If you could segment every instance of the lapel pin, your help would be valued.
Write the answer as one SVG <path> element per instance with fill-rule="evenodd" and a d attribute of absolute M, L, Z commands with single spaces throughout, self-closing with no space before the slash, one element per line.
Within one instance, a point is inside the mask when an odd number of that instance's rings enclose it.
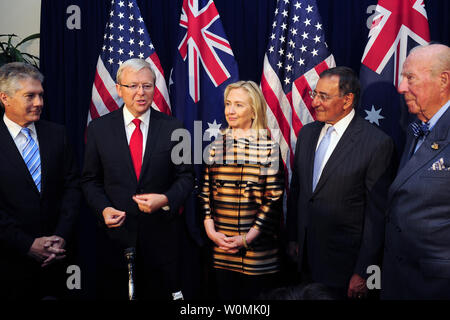
<path fill-rule="evenodd" d="M 439 149 L 439 146 L 435 141 L 431 146 L 432 149 L 437 150 Z"/>

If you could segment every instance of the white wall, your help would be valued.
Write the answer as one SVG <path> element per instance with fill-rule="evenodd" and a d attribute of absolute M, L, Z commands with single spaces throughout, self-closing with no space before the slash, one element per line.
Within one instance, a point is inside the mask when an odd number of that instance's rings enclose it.
<path fill-rule="evenodd" d="M 40 20 L 41 0 L 0 0 L 0 34 L 6 34 L 13 33 L 19 36 L 21 40 L 32 34 L 40 32 Z M 20 47 L 20 50 L 34 55 L 39 56 L 39 38 L 26 43 Z"/>

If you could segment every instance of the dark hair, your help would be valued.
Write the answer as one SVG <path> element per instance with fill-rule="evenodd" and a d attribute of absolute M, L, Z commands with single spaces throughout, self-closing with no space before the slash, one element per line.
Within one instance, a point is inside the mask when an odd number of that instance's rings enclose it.
<path fill-rule="evenodd" d="M 357 76 L 353 70 L 348 67 L 341 66 L 337 67 L 331 68 L 324 71 L 320 74 L 320 78 L 336 76 L 340 77 L 339 78 L 339 92 L 341 95 L 345 95 L 349 93 L 353 93 L 354 97 L 352 106 L 354 109 L 358 105 L 360 94 L 360 84 Z"/>
<path fill-rule="evenodd" d="M 299 284 L 301 285 L 283 287 L 274 289 L 270 291 L 262 293 L 259 298 L 262 300 L 336 300 L 337 298 L 330 290 L 326 285 L 319 283 L 311 283 L 307 284 Z"/>

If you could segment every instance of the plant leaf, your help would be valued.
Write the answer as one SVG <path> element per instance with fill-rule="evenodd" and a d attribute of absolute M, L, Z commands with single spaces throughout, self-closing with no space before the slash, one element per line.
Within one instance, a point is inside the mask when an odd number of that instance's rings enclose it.
<path fill-rule="evenodd" d="M 40 33 L 36 33 L 34 34 L 33 34 L 27 37 L 20 42 L 16 45 L 16 48 L 22 44 L 28 41 L 38 38 L 40 38 Z"/>

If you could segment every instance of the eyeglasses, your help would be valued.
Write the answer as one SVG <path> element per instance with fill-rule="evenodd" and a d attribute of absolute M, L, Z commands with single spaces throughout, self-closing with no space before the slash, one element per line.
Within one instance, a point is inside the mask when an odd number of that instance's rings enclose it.
<path fill-rule="evenodd" d="M 323 93 L 318 93 L 314 91 L 309 91 L 309 95 L 313 100 L 316 96 L 323 102 L 325 102 L 337 96 L 340 96 L 340 94 L 334 95 L 330 95 Z"/>
<path fill-rule="evenodd" d="M 141 86 L 144 91 L 149 91 L 153 90 L 154 87 L 153 84 L 133 84 L 129 85 L 121 84 L 119 82 L 119 85 L 127 88 L 131 90 L 132 91 L 137 91 Z"/>

